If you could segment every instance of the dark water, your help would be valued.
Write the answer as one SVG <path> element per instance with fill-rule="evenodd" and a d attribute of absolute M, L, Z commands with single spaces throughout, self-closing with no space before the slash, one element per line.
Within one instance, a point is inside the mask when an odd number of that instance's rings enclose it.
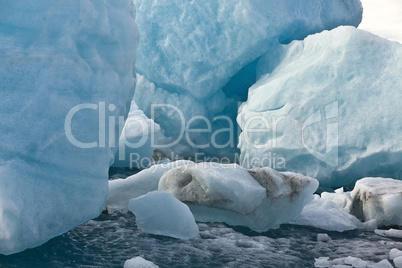
<path fill-rule="evenodd" d="M 263 234 L 258 234 L 247 229 L 238 227 L 233 228 L 220 224 L 199 224 L 200 236 L 188 241 L 181 241 L 176 239 L 144 234 L 136 227 L 134 214 L 125 214 L 103 215 L 97 219 L 90 221 L 59 237 L 53 239 L 43 246 L 10 256 L 0 256 L 0 267 L 123 267 L 124 262 L 128 259 L 139 256 L 153 262 L 161 267 L 308 267 L 314 267 L 314 258 L 323 257 L 335 258 L 353 256 L 369 261 L 377 262 L 387 258 L 390 249 L 395 248 L 402 249 L 402 241 L 394 240 L 378 236 L 372 232 L 365 232 L 355 231 L 343 233 L 327 232 L 333 241 L 326 243 L 316 241 L 316 237 L 322 230 L 306 227 L 284 225 L 279 229 L 269 231 Z"/>

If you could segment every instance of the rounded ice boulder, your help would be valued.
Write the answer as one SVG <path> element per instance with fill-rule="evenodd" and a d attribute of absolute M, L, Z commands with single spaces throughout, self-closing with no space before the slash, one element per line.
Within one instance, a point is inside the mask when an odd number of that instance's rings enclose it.
<path fill-rule="evenodd" d="M 159 182 L 159 190 L 170 192 L 177 198 L 188 205 L 197 220 L 203 222 L 224 222 L 228 224 L 245 226 L 256 231 L 261 232 L 274 228 L 295 218 L 300 214 L 305 204 L 312 200 L 313 194 L 318 187 L 318 180 L 293 173 L 281 173 L 269 168 L 247 170 L 235 164 L 199 163 L 192 165 L 179 167 L 166 172 Z"/>
<path fill-rule="evenodd" d="M 157 235 L 161 235 L 186 240 L 196 237 L 199 232 L 199 230 L 193 215 L 187 206 L 175 198 L 174 196 L 167 192 L 159 191 L 155 191 L 133 199 L 129 203 L 129 210 L 135 214 L 138 227 L 140 229 L 146 233 Z"/>
<path fill-rule="evenodd" d="M 354 189 L 351 193 L 352 200 L 352 204 L 350 208 L 350 213 L 364 221 L 377 220 L 378 226 L 390 226 L 395 225 L 402 226 L 402 181 L 388 178 L 365 178 L 358 181 L 357 182 Z"/>

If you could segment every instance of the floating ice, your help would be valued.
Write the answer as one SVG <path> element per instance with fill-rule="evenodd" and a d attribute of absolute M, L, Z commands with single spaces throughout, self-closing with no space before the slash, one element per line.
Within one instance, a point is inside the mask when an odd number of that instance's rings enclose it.
<path fill-rule="evenodd" d="M 392 264 L 387 260 L 382 260 L 382 261 L 375 264 L 371 266 L 368 267 L 372 268 L 393 268 Z"/>
<path fill-rule="evenodd" d="M 327 200 L 331 201 L 335 203 L 340 207 L 346 210 L 346 211 L 350 211 L 353 201 L 351 194 L 351 192 L 344 192 L 344 190 L 345 189 L 341 188 L 336 190 L 335 191 L 334 193 L 326 192 L 321 193 L 321 198 Z"/>
<path fill-rule="evenodd" d="M 402 257 L 398 257 L 393 260 L 393 261 L 395 265 L 396 268 L 402 268 Z"/>
<path fill-rule="evenodd" d="M 354 216 L 350 214 L 335 203 L 329 200 L 324 199 L 317 195 L 316 194 L 314 200 L 306 205 L 303 209 L 301 215 L 294 220 L 290 222 L 292 224 L 310 226 L 326 230 L 333 231 L 343 232 L 349 230 L 353 230 L 359 228 L 361 225 L 360 221 Z"/>
<path fill-rule="evenodd" d="M 134 0 L 138 12 L 137 22 L 142 33 L 138 51 L 137 71 L 146 79 L 139 82 L 138 89 L 144 88 L 136 93 L 135 99 L 141 109 L 150 117 L 150 103 L 141 101 L 149 98 L 149 92 L 153 91 L 160 96 L 155 99 L 154 104 L 167 104 L 177 106 L 186 119 L 191 115 L 203 116 L 212 122 L 215 116 L 227 115 L 233 122 L 236 116 L 237 100 L 246 100 L 248 89 L 255 81 L 257 59 L 267 52 L 274 54 L 280 43 L 286 43 L 326 29 L 332 29 L 340 25 L 358 25 L 362 17 L 362 6 L 359 0 L 313 0 L 308 2 L 297 0 L 282 1 L 268 0 L 235 0 L 212 1 L 206 0 L 192 1 Z M 167 141 L 180 136 L 179 114 L 170 107 L 155 109 L 155 121 L 160 124 Z M 173 149 L 183 157 L 198 151 L 214 154 L 216 148 L 207 147 L 195 149 L 185 138 L 180 140 L 181 148 Z M 204 133 L 204 138 L 197 133 L 192 133 L 192 141 L 211 143 L 212 133 Z M 212 123 L 212 131 L 229 127 L 229 123 L 223 119 Z M 219 133 L 219 144 L 226 144 L 231 137 L 228 133 Z M 206 127 L 202 120 L 196 120 L 193 125 L 206 130 Z M 234 146 L 227 145 L 225 152 L 236 149 Z M 169 152 L 170 145 L 160 149 L 166 153 Z M 167 117 L 167 112 L 174 116 Z M 153 83 L 142 83 L 146 80 Z"/>
<path fill-rule="evenodd" d="M 239 139 L 239 147 L 241 151 L 241 164 L 247 168 L 268 165 L 270 161 L 252 162 L 256 158 L 262 161 L 268 154 L 274 154 L 276 159 L 284 158 L 287 167 L 275 167 L 317 178 L 322 186 L 351 186 L 360 178 L 371 176 L 392 177 L 399 178 L 401 173 L 402 151 L 402 107 L 399 102 L 402 98 L 400 71 L 402 67 L 402 45 L 396 42 L 392 42 L 352 27 L 340 27 L 331 31 L 327 31 L 307 37 L 304 41 L 296 41 L 282 48 L 280 63 L 271 71 L 272 61 L 278 61 L 277 54 L 269 53 L 258 62 L 258 72 L 261 76 L 257 83 L 250 88 L 247 102 L 239 110 L 238 122 L 243 131 Z"/>
<path fill-rule="evenodd" d="M 231 225 L 242 225 L 259 232 L 274 228 L 297 217 L 305 204 L 310 201 L 314 192 L 318 188 L 318 183 L 315 179 L 292 173 L 279 173 L 269 168 L 251 170 L 247 170 L 235 164 L 226 165 L 214 163 L 200 163 L 169 170 L 160 180 L 158 189 L 172 193 L 175 197 L 188 205 L 198 221 L 207 222 L 224 222 Z"/>
<path fill-rule="evenodd" d="M 332 240 L 328 235 L 329 234 L 323 233 L 321 234 L 317 234 L 317 241 L 320 242 L 328 242 Z"/>
<path fill-rule="evenodd" d="M 0 140 L 0 253 L 9 254 L 40 245 L 50 239 L 102 213 L 107 192 L 108 169 L 113 159 L 115 149 L 108 146 L 116 144 L 118 136 L 118 117 L 127 115 L 135 84 L 134 69 L 138 31 L 134 18 L 135 10 L 132 1 L 125 0 L 107 1 L 103 0 L 95 1 L 43 0 L 39 1 L 21 0 L 2 0 L 0 11 Z"/>
<path fill-rule="evenodd" d="M 134 198 L 147 194 L 148 192 L 157 191 L 158 189 L 158 184 L 160 179 L 165 172 L 171 169 L 184 165 L 189 165 L 194 163 L 190 161 L 180 160 L 181 161 L 162 163 L 153 165 L 153 166 L 125 179 L 120 179 L 109 181 L 109 193 L 106 202 L 106 207 L 109 213 L 114 211 L 127 212 L 128 208 L 129 201 Z"/>
<path fill-rule="evenodd" d="M 374 232 L 379 235 L 387 237 L 396 238 L 402 239 L 402 230 L 395 229 L 383 230 L 378 229 L 374 230 Z"/>
<path fill-rule="evenodd" d="M 402 257 L 402 251 L 395 248 L 393 249 L 391 249 L 389 254 L 389 258 L 392 260 L 398 257 Z"/>
<path fill-rule="evenodd" d="M 124 264 L 124 268 L 160 268 L 152 262 L 146 260 L 140 257 L 136 257 L 126 261 Z"/>
<path fill-rule="evenodd" d="M 387 226 L 394 225 L 402 226 L 402 194 L 401 196 L 402 188 L 402 181 L 388 178 L 365 178 L 357 182 L 354 189 L 351 193 L 353 201 L 350 212 L 363 221 L 376 220 L 379 226 L 383 225 Z"/>
<path fill-rule="evenodd" d="M 351 265 L 351 266 L 355 267 L 359 267 L 363 268 L 367 267 L 367 262 L 359 258 L 354 257 L 350 256 L 346 258 L 345 259 L 345 264 Z"/>
<path fill-rule="evenodd" d="M 113 166 L 116 167 L 125 167 L 141 169 L 147 168 L 151 162 L 153 153 L 158 137 L 160 129 L 159 125 L 154 123 L 152 119 L 147 118 L 143 111 L 139 110 L 135 102 L 133 101 L 126 121 L 119 140 L 119 148 L 116 154 Z"/>
<path fill-rule="evenodd" d="M 314 266 L 318 268 L 326 267 L 330 267 L 332 266 L 329 260 L 329 257 L 322 257 L 315 259 L 315 261 Z"/>
<path fill-rule="evenodd" d="M 199 232 L 198 227 L 192 214 L 188 207 L 169 193 L 161 191 L 160 192 L 154 191 L 156 192 L 151 192 L 143 196 L 132 199 L 129 203 L 129 210 L 135 214 L 138 228 L 147 233 L 172 237 L 185 240 L 193 238 L 197 236 Z"/>
<path fill-rule="evenodd" d="M 327 257 L 323 257 L 317 258 L 316 257 L 314 265 L 315 267 L 326 268 L 348 268 L 352 267 L 357 268 L 367 268 L 365 267 L 374 268 L 391 268 L 393 267 L 391 263 L 387 260 L 383 260 L 377 263 L 374 263 L 369 261 L 365 261 L 359 258 L 350 256 L 348 257 L 331 260 Z"/>

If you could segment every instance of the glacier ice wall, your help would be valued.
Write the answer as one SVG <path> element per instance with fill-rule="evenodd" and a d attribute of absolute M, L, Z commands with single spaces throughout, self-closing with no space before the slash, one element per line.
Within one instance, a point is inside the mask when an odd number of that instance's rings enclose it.
<path fill-rule="evenodd" d="M 136 82 L 134 66 L 139 35 L 135 20 L 135 9 L 133 3 L 127 0 L 82 0 L 78 1 L 60 0 L 22 1 L 4 0 L 0 2 L 0 140 L 0 254 L 9 254 L 42 244 L 51 238 L 99 215 L 103 209 L 108 189 L 108 168 L 113 159 L 118 136 L 118 117 L 127 115 Z"/>
<path fill-rule="evenodd" d="M 340 25 L 358 25 L 362 17 L 362 6 L 359 0 L 288 0 L 284 1 L 270 0 L 229 0 L 215 1 L 201 0 L 197 1 L 167 0 L 134 0 L 138 12 L 137 21 L 142 37 L 139 44 L 139 51 L 136 69 L 145 78 L 139 81 L 135 96 L 135 101 L 148 117 L 151 117 L 151 104 L 160 103 L 177 106 L 183 116 L 173 109 L 166 107 L 154 109 L 154 116 L 156 123 L 160 124 L 163 135 L 159 146 L 170 143 L 180 136 L 182 118 L 187 122 L 195 116 L 203 116 L 211 122 L 211 131 L 201 134 L 192 132 L 189 139 L 181 139 L 173 145 L 161 150 L 166 153 L 173 151 L 184 157 L 194 156 L 194 152 L 216 155 L 217 146 L 212 146 L 211 133 L 232 126 L 225 120 L 213 120 L 215 116 L 227 115 L 234 123 L 237 113 L 238 101 L 245 101 L 248 89 L 256 80 L 256 60 L 267 52 L 274 54 L 279 44 L 289 42 L 326 29 L 332 29 Z M 228 145 L 218 149 L 223 154 L 234 153 L 237 141 L 237 134 L 234 142 L 228 143 L 231 138 L 229 133 L 221 133 L 214 137 L 218 145 Z M 195 120 L 193 126 L 203 130 L 207 128 L 202 120 Z M 149 102 L 149 92 L 156 92 L 157 98 Z M 210 145 L 203 148 L 191 145 L 193 141 L 198 141 L 197 145 Z M 166 114 L 172 115 L 169 119 Z"/>
<path fill-rule="evenodd" d="M 402 174 L 402 105 L 402 81 L 400 77 L 402 66 L 402 45 L 379 37 L 352 27 L 339 27 L 337 29 L 310 36 L 303 41 L 296 41 L 282 48 L 280 64 L 267 74 L 272 56 L 268 54 L 259 61 L 257 71 L 262 77 L 249 91 L 248 100 L 239 110 L 238 122 L 243 131 L 239 139 L 242 164 L 247 167 L 262 164 L 252 160 L 271 157 L 271 164 L 276 159 L 282 159 L 284 169 L 317 178 L 323 186 L 343 186 L 352 185 L 361 177 L 374 176 L 400 178 Z"/>

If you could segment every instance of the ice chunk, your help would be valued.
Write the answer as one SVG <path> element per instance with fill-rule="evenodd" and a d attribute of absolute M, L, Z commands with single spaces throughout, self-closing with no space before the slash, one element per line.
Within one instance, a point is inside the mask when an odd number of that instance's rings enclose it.
<path fill-rule="evenodd" d="M 382 260 L 382 261 L 377 263 L 372 266 L 368 266 L 368 267 L 373 268 L 393 268 L 392 264 L 387 260 Z"/>
<path fill-rule="evenodd" d="M 398 257 L 393 260 L 393 261 L 396 268 L 402 268 L 402 257 Z"/>
<path fill-rule="evenodd" d="M 374 232 L 379 235 L 393 238 L 397 238 L 402 239 L 402 230 L 393 229 L 385 230 L 375 229 Z"/>
<path fill-rule="evenodd" d="M 332 266 L 329 260 L 329 257 L 322 257 L 315 259 L 315 261 L 314 266 L 318 268 L 330 267 Z"/>
<path fill-rule="evenodd" d="M 328 235 L 329 234 L 323 233 L 321 234 L 317 234 L 317 241 L 320 242 L 328 242 L 332 240 Z"/>
<path fill-rule="evenodd" d="M 147 118 L 145 114 L 138 107 L 134 101 L 133 101 L 126 121 L 119 140 L 119 148 L 116 154 L 113 166 L 116 167 L 125 167 L 141 169 L 147 168 L 150 163 L 151 164 L 153 152 L 156 146 L 160 128 L 152 119 Z"/>
<path fill-rule="evenodd" d="M 136 257 L 126 261 L 124 264 L 124 268 L 157 268 L 160 267 L 156 265 L 152 262 L 146 260 L 140 257 Z"/>
<path fill-rule="evenodd" d="M 153 165 L 153 166 L 125 179 L 120 179 L 109 181 L 109 193 L 106 202 L 106 206 L 107 210 L 111 213 L 114 211 L 127 212 L 128 208 L 129 201 L 134 198 L 147 194 L 148 192 L 157 191 L 158 189 L 158 184 L 160 179 L 165 172 L 171 169 L 184 165 L 188 165 L 193 164 L 193 162 L 184 160 L 179 160 L 181 161 L 162 163 Z"/>
<path fill-rule="evenodd" d="M 350 257 L 345 258 L 345 264 L 347 264 L 352 265 L 352 266 L 357 268 L 358 267 L 364 268 L 367 267 L 367 262 L 359 258 L 348 256 Z"/>
<path fill-rule="evenodd" d="M 391 249 L 389 254 L 389 258 L 392 260 L 396 258 L 397 257 L 402 257 L 402 251 L 395 248 L 393 249 Z"/>
<path fill-rule="evenodd" d="M 304 41 L 296 41 L 282 48 L 282 59 L 277 67 L 267 73 L 266 69 L 278 55 L 268 54 L 259 61 L 261 77 L 255 85 L 250 88 L 247 102 L 239 109 L 238 122 L 243 131 L 239 139 L 239 147 L 241 151 L 241 164 L 248 168 L 267 165 L 269 162 L 256 163 L 255 158 L 263 160 L 269 153 L 285 160 L 285 167 L 274 167 L 304 174 L 318 179 L 321 186 L 352 186 L 358 179 L 369 176 L 400 177 L 402 157 L 402 107 L 399 103 L 402 98 L 400 71 L 402 67 L 402 44 L 386 40 L 367 32 L 350 27 L 340 27 L 331 31 L 327 31 L 307 37 Z"/>
<path fill-rule="evenodd" d="M 199 232 L 198 227 L 192 214 L 187 205 L 182 203 L 169 193 L 161 191 L 160 192 L 154 191 L 156 192 L 151 192 L 143 196 L 131 199 L 129 203 L 129 210 L 135 214 L 138 228 L 147 233 L 158 235 L 169 236 L 175 238 L 187 240 L 196 237 Z"/>
<path fill-rule="evenodd" d="M 139 35 L 135 20 L 135 9 L 132 1 L 126 0 L 107 1 L 103 0 L 95 1 L 43 0 L 39 1 L 21 0 L 2 0 L 0 10 L 0 162 L 0 254 L 9 254 L 40 245 L 50 239 L 102 213 L 107 192 L 108 169 L 113 159 L 118 136 L 118 117 L 127 115 L 135 84 L 134 66 Z"/>
<path fill-rule="evenodd" d="M 358 181 L 357 182 L 354 189 L 351 194 L 353 201 L 351 213 L 363 221 L 367 221 L 375 219 L 377 220 L 379 226 L 383 225 L 387 226 L 392 225 L 397 225 L 402 226 L 402 194 L 401 196 L 402 188 L 402 181 L 388 178 L 365 178 Z"/>
<path fill-rule="evenodd" d="M 349 214 L 349 213 L 330 200 L 324 199 L 317 195 L 316 194 L 314 200 L 305 206 L 300 216 L 294 220 L 290 222 L 292 224 L 308 226 L 319 228 L 325 230 L 343 232 L 349 230 L 353 230 L 359 228 L 361 225 L 360 221 L 354 216 Z"/>
<path fill-rule="evenodd" d="M 278 226 L 297 217 L 306 203 L 310 201 L 314 192 L 318 187 L 318 183 L 315 179 L 292 173 L 279 173 L 269 168 L 250 170 L 246 170 L 235 164 L 226 165 L 214 163 L 200 163 L 170 170 L 160 180 L 158 189 L 169 192 L 183 202 L 187 203 L 198 221 L 207 222 L 223 222 L 233 225 L 242 225 L 261 232 Z"/>
<path fill-rule="evenodd" d="M 138 51 L 137 71 L 151 83 L 141 83 L 137 88 L 145 88 L 136 93 L 135 101 L 150 119 L 150 104 L 141 102 L 142 99 L 148 99 L 153 87 L 159 96 L 153 104 L 165 104 L 177 106 L 185 119 L 191 115 L 204 116 L 212 123 L 214 116 L 227 115 L 233 122 L 236 116 L 237 100 L 246 100 L 248 88 L 256 81 L 256 59 L 268 52 L 274 54 L 280 43 L 286 43 L 326 29 L 332 29 L 340 25 L 358 25 L 362 17 L 362 6 L 359 0 L 312 0 L 308 2 L 297 0 L 284 1 L 268 0 L 235 0 L 211 1 L 207 0 L 191 1 L 143 0 L 134 0 L 138 11 L 137 20 L 142 35 Z M 176 140 L 183 128 L 177 128 L 179 114 L 175 110 L 165 107 L 155 109 L 155 120 L 161 127 L 166 138 Z M 186 139 L 179 139 L 180 147 L 173 150 L 182 156 L 199 151 L 208 153 L 213 155 L 214 151 L 209 147 L 195 149 Z M 229 127 L 225 121 L 219 120 L 211 125 L 216 130 Z M 211 145 L 212 133 L 204 133 L 204 137 L 197 135 L 191 140 L 202 141 L 197 138 L 203 138 Z M 221 144 L 226 144 L 231 137 L 220 132 Z M 233 152 L 235 148 L 229 144 L 224 152 Z M 169 152 L 170 146 L 161 149 L 165 154 Z M 175 116 L 166 117 L 166 110 Z M 202 124 L 199 119 L 195 124 Z"/>
<path fill-rule="evenodd" d="M 336 193 L 325 192 L 321 193 L 321 198 L 324 199 L 331 201 L 335 203 L 340 207 L 346 210 L 346 211 L 350 211 L 351 209 L 352 204 L 353 200 L 351 196 L 351 192 L 345 192 L 342 190 L 338 189 L 334 192 Z"/>

